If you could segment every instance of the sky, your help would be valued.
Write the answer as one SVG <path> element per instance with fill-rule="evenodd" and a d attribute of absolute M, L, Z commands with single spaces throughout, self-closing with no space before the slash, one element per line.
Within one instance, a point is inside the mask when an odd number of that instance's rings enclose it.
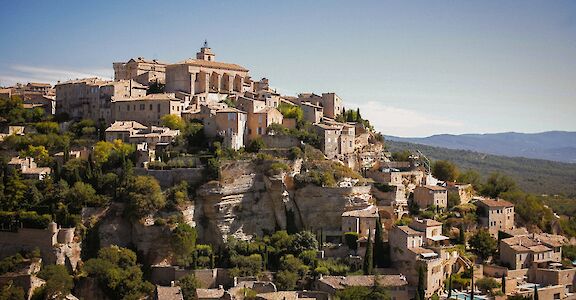
<path fill-rule="evenodd" d="M 271 86 L 288 96 L 303 92 L 335 92 L 344 99 L 346 108 L 359 108 L 363 117 L 369 119 L 382 134 L 415 137 L 446 133 L 542 132 L 552 130 L 576 131 L 576 1 L 549 0 L 485 1 L 413 1 L 409 0 L 387 1 L 299 1 L 237 1 L 34 1 L 3 1 L 0 16 L 0 86 L 29 81 L 50 82 L 92 76 L 113 77 L 112 62 L 125 61 L 133 57 L 155 58 L 167 62 L 177 62 L 194 57 L 206 38 L 216 56 L 215 60 L 239 64 L 249 69 L 253 79 L 269 78 Z"/>

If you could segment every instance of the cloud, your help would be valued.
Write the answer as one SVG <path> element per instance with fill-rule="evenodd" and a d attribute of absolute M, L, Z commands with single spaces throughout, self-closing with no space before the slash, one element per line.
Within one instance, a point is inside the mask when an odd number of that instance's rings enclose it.
<path fill-rule="evenodd" d="M 37 82 L 42 82 L 57 83 L 55 82 L 79 78 L 94 77 L 99 77 L 105 79 L 110 79 L 113 71 L 109 69 L 76 70 L 72 69 L 55 68 L 42 66 L 12 65 L 10 65 L 7 71 L 0 73 L 0 84 L 5 85 L 12 85 L 16 83 Z"/>
<path fill-rule="evenodd" d="M 363 103 L 351 103 L 353 107 L 359 107 L 363 118 L 370 120 L 371 124 L 379 131 L 386 135 L 392 135 L 409 137 L 422 136 L 427 136 L 435 134 L 459 131 L 463 124 L 461 121 L 446 119 L 442 117 L 426 114 L 418 111 L 390 106 L 374 101 L 370 101 Z"/>

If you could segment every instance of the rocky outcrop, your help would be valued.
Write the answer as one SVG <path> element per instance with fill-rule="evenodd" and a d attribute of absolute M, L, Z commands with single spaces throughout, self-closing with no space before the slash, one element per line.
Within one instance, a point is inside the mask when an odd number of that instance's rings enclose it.
<path fill-rule="evenodd" d="M 291 178 L 294 174 L 287 174 L 283 173 L 275 176 L 267 176 L 258 171 L 253 163 L 244 162 L 226 166 L 223 178 L 220 182 L 214 181 L 201 186 L 198 191 L 195 203 L 195 219 L 201 242 L 219 244 L 226 240 L 229 235 L 241 239 L 248 239 L 281 229 L 285 229 L 292 224 L 300 229 L 316 230 L 323 229 L 328 232 L 332 231 L 336 234 L 340 234 L 341 216 L 344 211 L 357 207 L 366 207 L 372 200 L 369 186 L 338 188 L 329 188 L 310 185 L 300 189 L 294 190 Z"/>

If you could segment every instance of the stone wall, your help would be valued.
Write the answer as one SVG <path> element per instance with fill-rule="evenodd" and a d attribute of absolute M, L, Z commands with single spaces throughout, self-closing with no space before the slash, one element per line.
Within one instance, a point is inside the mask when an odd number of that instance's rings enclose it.
<path fill-rule="evenodd" d="M 155 178 L 159 181 L 161 188 L 167 188 L 179 183 L 182 181 L 186 181 L 190 184 L 196 184 L 200 183 L 204 181 L 204 177 L 203 168 L 178 168 L 167 170 L 156 170 L 141 168 L 135 168 L 136 175 L 147 175 Z"/>
<path fill-rule="evenodd" d="M 295 137 L 286 135 L 263 135 L 262 138 L 266 147 L 271 148 L 289 148 L 293 147 L 301 145 L 300 144 L 300 140 Z"/>

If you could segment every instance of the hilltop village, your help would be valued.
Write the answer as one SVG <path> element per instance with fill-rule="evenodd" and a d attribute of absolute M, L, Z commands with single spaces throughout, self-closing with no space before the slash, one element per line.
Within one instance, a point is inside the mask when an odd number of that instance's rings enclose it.
<path fill-rule="evenodd" d="M 552 212 L 529 223 L 523 200 L 509 201 L 500 197 L 511 190 L 506 178 L 493 176 L 482 184 L 472 171 L 456 175 L 455 166 L 445 161 L 430 162 L 422 152 L 388 153 L 384 139 L 358 111 L 332 91 L 284 96 L 271 87 L 269 79 L 253 80 L 245 66 L 221 62 L 206 42 L 194 58 L 173 64 L 140 57 L 113 64 L 114 80 L 83 78 L 52 84 L 28 83 L 0 89 L 1 168 L 0 195 L 0 299 L 396 299 L 576 299 L 574 249 L 552 221 L 539 227 L 534 223 L 555 218 Z"/>

